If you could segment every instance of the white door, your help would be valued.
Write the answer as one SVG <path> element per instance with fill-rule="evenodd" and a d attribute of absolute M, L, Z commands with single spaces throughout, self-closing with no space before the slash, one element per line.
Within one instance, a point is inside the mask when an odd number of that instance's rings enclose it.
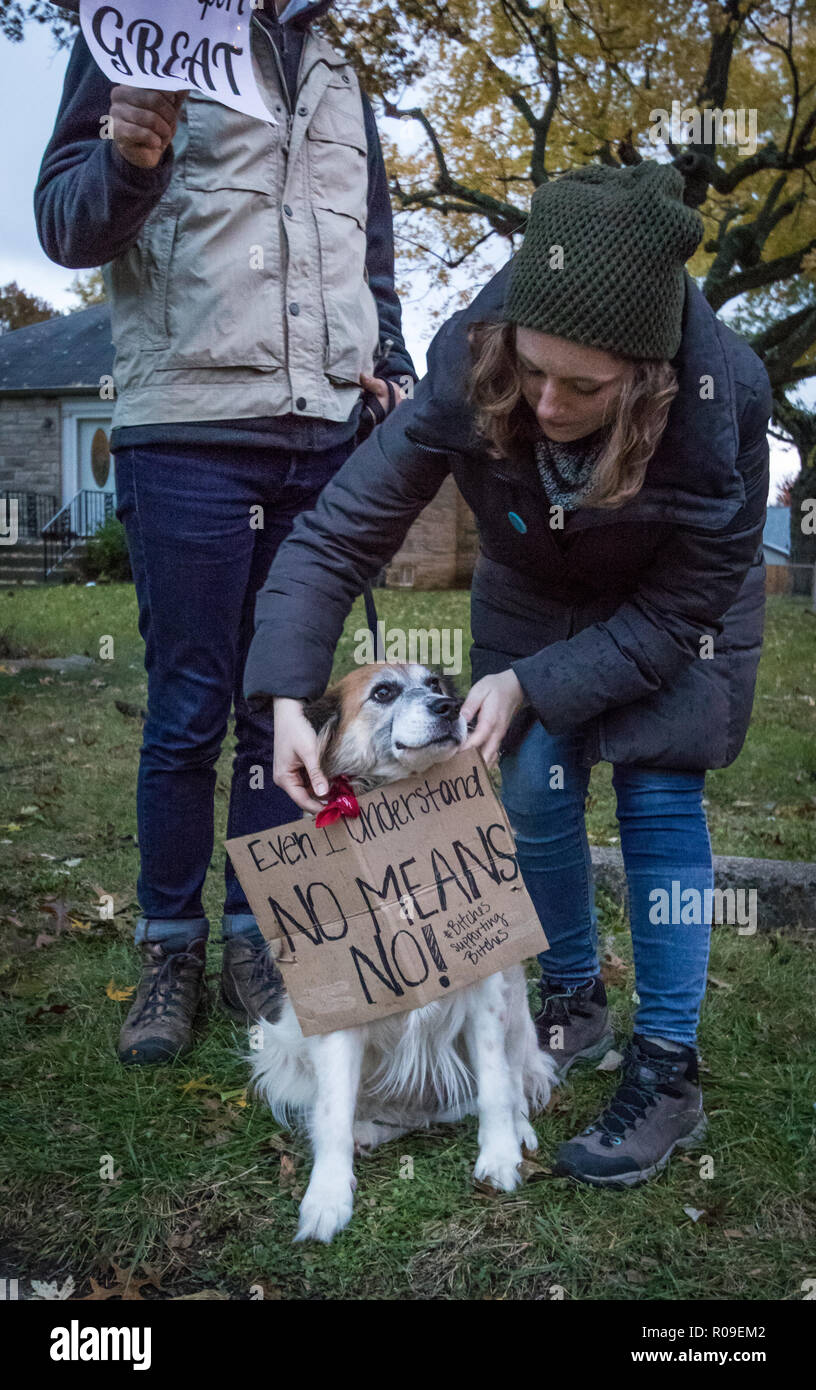
<path fill-rule="evenodd" d="M 79 417 L 76 422 L 77 432 L 77 491 L 84 490 L 115 493 L 113 461 L 109 446 L 110 420 Z"/>

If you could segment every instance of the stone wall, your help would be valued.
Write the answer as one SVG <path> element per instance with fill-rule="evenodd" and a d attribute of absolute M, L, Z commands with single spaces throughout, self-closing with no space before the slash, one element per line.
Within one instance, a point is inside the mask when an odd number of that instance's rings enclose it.
<path fill-rule="evenodd" d="M 386 569 L 385 578 L 388 587 L 407 587 L 424 590 L 468 587 L 478 547 L 474 517 L 455 485 L 453 478 L 448 476 L 434 499 L 422 512 L 412 526 L 402 546 Z"/>
<path fill-rule="evenodd" d="M 0 397 L 0 490 L 53 494 L 59 499 L 61 494 L 61 413 L 59 401 L 51 396 Z"/>

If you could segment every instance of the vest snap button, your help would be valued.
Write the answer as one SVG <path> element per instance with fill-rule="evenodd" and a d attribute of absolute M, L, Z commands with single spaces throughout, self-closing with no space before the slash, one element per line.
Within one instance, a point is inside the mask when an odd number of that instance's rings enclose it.
<path fill-rule="evenodd" d="M 526 533 L 527 529 L 526 523 L 523 520 L 517 513 L 510 511 L 507 515 L 511 524 L 516 530 L 522 534 Z"/>
<path fill-rule="evenodd" d="M 308 107 L 304 105 L 299 107 L 298 115 L 302 116 L 306 116 L 308 113 Z"/>
<path fill-rule="evenodd" d="M 286 216 L 292 218 L 293 214 L 292 208 L 287 204 L 283 204 L 283 210 Z"/>
<path fill-rule="evenodd" d="M 300 313 L 299 306 L 296 302 L 290 303 L 290 311 L 293 316 L 297 316 Z"/>
<path fill-rule="evenodd" d="M 344 73 L 342 77 L 343 82 L 348 85 L 350 83 L 350 79 L 348 75 Z"/>
<path fill-rule="evenodd" d="M 307 403 L 306 399 L 302 397 L 298 397 L 295 403 L 298 410 L 302 411 L 306 409 Z"/>

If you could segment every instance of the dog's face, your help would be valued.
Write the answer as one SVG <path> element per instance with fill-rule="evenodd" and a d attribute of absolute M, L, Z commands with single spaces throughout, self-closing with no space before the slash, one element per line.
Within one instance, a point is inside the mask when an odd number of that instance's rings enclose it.
<path fill-rule="evenodd" d="M 339 774 L 374 784 L 421 772 L 453 755 L 464 741 L 468 729 L 459 711 L 463 702 L 450 678 L 417 663 L 374 663 L 357 669 L 329 688 L 323 697 L 306 705 L 303 711 L 317 733 L 321 768 L 329 776 Z"/>

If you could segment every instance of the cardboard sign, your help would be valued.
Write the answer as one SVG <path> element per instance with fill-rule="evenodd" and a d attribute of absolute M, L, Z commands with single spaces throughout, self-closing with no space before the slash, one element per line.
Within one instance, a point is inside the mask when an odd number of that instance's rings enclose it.
<path fill-rule="evenodd" d="M 266 938 L 278 944 L 277 960 L 304 1035 L 327 1033 L 418 1007 L 548 949 L 546 938 L 518 868 L 511 828 L 478 750 L 468 750 L 426 772 L 360 795 L 360 817 L 341 819 L 318 829 L 308 817 L 268 831 L 228 840 L 226 846 L 253 912 Z"/>
<path fill-rule="evenodd" d="M 252 66 L 249 25 L 253 7 L 250 0 L 116 0 L 112 5 L 98 0 L 80 0 L 80 19 L 83 33 L 97 65 L 113 83 L 167 91 L 195 89 L 225 105 L 273 125 L 277 125 L 257 86 Z"/>

